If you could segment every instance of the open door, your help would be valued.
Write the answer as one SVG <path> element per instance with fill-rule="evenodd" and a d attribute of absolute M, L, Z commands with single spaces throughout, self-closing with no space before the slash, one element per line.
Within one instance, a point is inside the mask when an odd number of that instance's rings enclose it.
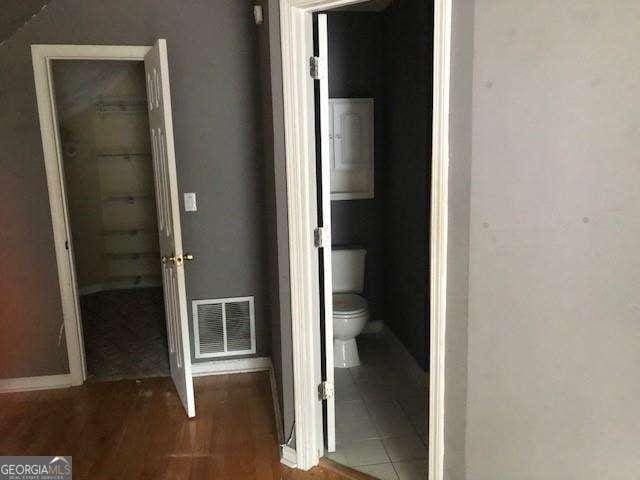
<path fill-rule="evenodd" d="M 180 398 L 189 417 L 195 416 L 195 407 L 191 363 L 184 269 L 184 262 L 193 258 L 183 253 L 179 209 L 179 200 L 175 157 L 166 40 L 159 39 L 145 57 L 145 71 L 147 86 L 149 119 L 158 217 L 159 244 L 162 266 L 162 277 L 164 293 L 171 375 Z"/>
<path fill-rule="evenodd" d="M 325 445 L 327 451 L 334 452 L 336 448 L 335 423 L 334 370 L 333 333 L 333 303 L 331 253 L 331 215 L 330 182 L 331 178 L 329 124 L 328 50 L 327 15 L 318 13 L 314 19 L 314 54 L 316 58 L 316 80 L 315 84 L 317 151 L 318 224 L 320 228 L 319 245 L 321 307 L 320 330 L 321 328 L 322 378 L 325 385 L 323 399 L 323 414 Z"/>

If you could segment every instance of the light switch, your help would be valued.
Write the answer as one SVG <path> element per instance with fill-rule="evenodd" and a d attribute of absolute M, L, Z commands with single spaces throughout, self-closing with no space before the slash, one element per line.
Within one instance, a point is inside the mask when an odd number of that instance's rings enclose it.
<path fill-rule="evenodd" d="M 197 211 L 196 194 L 196 193 L 191 192 L 189 193 L 185 193 L 184 196 L 184 204 L 185 212 L 193 212 Z"/>

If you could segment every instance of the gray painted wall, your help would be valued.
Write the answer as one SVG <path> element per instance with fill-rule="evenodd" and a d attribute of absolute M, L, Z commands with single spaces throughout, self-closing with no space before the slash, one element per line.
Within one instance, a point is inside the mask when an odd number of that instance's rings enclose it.
<path fill-rule="evenodd" d="M 283 432 L 286 441 L 293 428 L 294 414 L 290 287 L 289 276 L 288 228 L 287 205 L 286 169 L 284 130 L 284 107 L 283 103 L 279 13 L 278 0 L 261 0 L 260 4 L 263 8 L 264 22 L 258 31 L 259 41 L 263 112 L 265 173 L 267 253 L 268 267 L 265 281 L 269 303 L 272 346 L 272 358 L 282 416 Z"/>
<path fill-rule="evenodd" d="M 374 164 L 375 198 L 364 200 L 331 201 L 332 227 L 332 244 L 337 245 L 360 245 L 367 249 L 365 276 L 365 295 L 369 302 L 372 320 L 386 320 L 385 302 L 384 215 L 386 169 L 385 162 L 386 137 L 384 128 L 385 108 L 385 82 L 383 50 L 385 19 L 383 13 L 328 13 L 329 98 L 374 98 Z"/>
<path fill-rule="evenodd" d="M 474 0 L 453 1 L 452 26 L 450 112 L 450 156 L 449 163 L 447 293 L 445 368 L 445 478 L 449 480 L 462 480 L 466 478 L 465 454 L 466 419 L 467 345 L 468 295 L 470 187 L 472 131 L 473 43 Z"/>
<path fill-rule="evenodd" d="M 388 12 L 385 51 L 387 70 L 386 100 L 387 104 L 387 171 L 386 188 L 388 193 L 385 204 L 386 212 L 385 232 L 386 252 L 386 301 L 389 313 L 386 322 L 424 369 L 428 365 L 427 345 L 429 306 L 429 249 L 431 148 L 433 17 L 433 4 L 427 1 L 404 0 L 396 2 Z"/>
<path fill-rule="evenodd" d="M 5 40 L 10 37 L 34 15 L 38 13 L 51 0 L 3 0 L 2 5 L 2 9 L 0 9 L 0 44 Z"/>
<path fill-rule="evenodd" d="M 640 148 L 640 54 L 638 31 L 640 12 L 637 1 L 510 1 L 476 0 L 471 190 L 466 461 L 468 479 L 635 479 L 640 477 L 640 423 L 640 330 L 638 322 L 640 259 L 637 254 L 639 234 L 640 174 L 638 155 Z"/>
<path fill-rule="evenodd" d="M 252 1 L 222 0 L 211 3 L 195 1 L 149 0 L 138 1 L 56 0 L 0 47 L 0 142 L 3 152 L 1 157 L 0 198 L 2 203 L 0 245 L 4 270 L 0 279 L 0 378 L 62 373 L 67 371 L 66 348 L 58 339 L 62 316 L 29 45 L 35 43 L 118 44 L 151 45 L 158 36 L 168 40 L 179 189 L 198 192 L 198 213 L 181 216 L 185 248 L 196 256 L 196 261 L 186 267 L 187 299 L 256 295 L 256 322 L 259 354 L 269 354 L 271 345 L 265 314 L 270 310 L 265 305 L 266 248 L 265 243 L 265 161 L 261 147 L 262 127 L 256 27 L 251 14 Z"/>

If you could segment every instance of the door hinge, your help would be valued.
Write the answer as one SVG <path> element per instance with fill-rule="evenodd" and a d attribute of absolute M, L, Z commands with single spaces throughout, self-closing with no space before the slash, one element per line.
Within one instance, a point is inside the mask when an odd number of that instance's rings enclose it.
<path fill-rule="evenodd" d="M 331 382 L 323 381 L 318 386 L 318 392 L 319 400 L 325 400 L 333 397 L 334 393 L 334 386 Z"/>
<path fill-rule="evenodd" d="M 326 235 L 325 230 L 323 227 L 317 227 L 314 231 L 314 244 L 316 248 L 321 248 L 325 247 L 326 243 L 326 238 L 325 240 Z"/>
<path fill-rule="evenodd" d="M 312 56 L 309 60 L 309 70 L 311 78 L 316 80 L 321 78 L 321 59 L 320 57 Z"/>
<path fill-rule="evenodd" d="M 65 242 L 65 249 L 68 250 L 69 250 L 69 243 L 67 239 Z"/>

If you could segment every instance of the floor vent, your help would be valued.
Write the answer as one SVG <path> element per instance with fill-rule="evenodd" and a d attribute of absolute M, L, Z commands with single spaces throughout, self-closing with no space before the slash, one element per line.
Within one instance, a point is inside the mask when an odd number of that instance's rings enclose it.
<path fill-rule="evenodd" d="M 254 297 L 238 297 L 234 298 L 196 300 L 192 302 L 194 325 L 195 349 L 195 358 L 206 358 L 252 354 L 256 352 L 255 339 L 255 328 Z"/>

